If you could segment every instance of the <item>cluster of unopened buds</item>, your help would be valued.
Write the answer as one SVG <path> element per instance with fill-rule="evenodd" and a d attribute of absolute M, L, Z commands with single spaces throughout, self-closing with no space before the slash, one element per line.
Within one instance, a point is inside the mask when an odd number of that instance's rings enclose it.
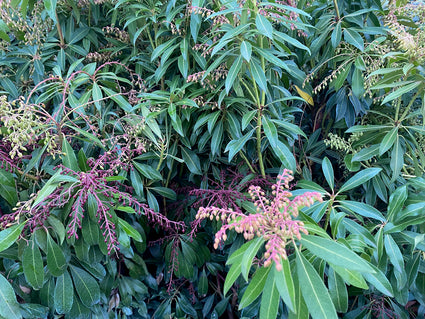
<path fill-rule="evenodd" d="M 216 12 L 212 10 L 207 8 L 195 6 L 190 6 L 188 9 L 189 14 L 199 14 L 203 16 L 201 17 L 209 17 Z M 226 15 L 216 15 L 212 17 L 213 25 L 217 25 L 228 24 L 229 20 L 224 16 Z"/>
<path fill-rule="evenodd" d="M 121 42 L 125 43 L 129 43 L 130 41 L 130 36 L 128 32 L 120 29 L 117 27 L 107 26 L 102 29 L 102 30 L 105 34 L 105 36 L 109 37 L 113 37 L 120 41 Z"/>
<path fill-rule="evenodd" d="M 298 215 L 301 208 L 312 205 L 316 201 L 322 201 L 321 194 L 316 192 L 308 192 L 294 197 L 290 191 L 290 183 L 293 179 L 292 172 L 285 169 L 283 173 L 277 177 L 277 181 L 272 187 L 270 196 L 259 186 L 250 186 L 248 192 L 257 210 L 256 214 L 244 214 L 228 208 L 210 207 L 200 207 L 195 218 L 200 219 L 208 219 L 222 222 L 222 226 L 215 236 L 214 248 L 217 249 L 221 243 L 227 239 L 227 231 L 232 229 L 242 234 L 246 240 L 250 240 L 257 236 L 262 238 L 266 241 L 264 259 L 264 266 L 267 267 L 274 261 L 277 270 L 280 271 L 282 267 L 280 260 L 287 258 L 286 245 L 296 239 L 301 239 L 302 234 L 308 234 L 303 222 L 295 219 Z"/>
<path fill-rule="evenodd" d="M 204 78 L 205 74 L 206 71 L 203 71 L 189 75 L 187 79 L 187 83 L 192 82 L 199 83 L 205 88 L 209 88 L 210 90 L 214 90 L 216 86 L 215 87 L 215 83 L 221 79 L 225 79 L 228 73 L 227 67 L 223 64 L 218 67 L 218 68 L 211 72 L 208 76 Z"/>

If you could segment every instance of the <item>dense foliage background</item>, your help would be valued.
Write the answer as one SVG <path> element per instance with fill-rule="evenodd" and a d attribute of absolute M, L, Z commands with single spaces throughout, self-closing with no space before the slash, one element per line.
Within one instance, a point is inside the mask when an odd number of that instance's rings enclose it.
<path fill-rule="evenodd" d="M 425 110 L 425 5 L 421 2 L 362 0 L 239 1 L 179 0 L 4 0 L 0 2 L 0 302 L 0 318 L 317 318 L 417 318 L 425 315 L 425 136 L 424 118 Z"/>

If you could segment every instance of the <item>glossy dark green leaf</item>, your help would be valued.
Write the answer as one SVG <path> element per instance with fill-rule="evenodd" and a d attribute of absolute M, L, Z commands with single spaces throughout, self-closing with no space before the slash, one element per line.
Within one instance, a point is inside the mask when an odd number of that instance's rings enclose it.
<path fill-rule="evenodd" d="M 22 224 L 17 224 L 5 229 L 1 231 L 0 232 L 0 252 L 10 247 L 17 240 L 21 233 L 23 228 L 25 225 L 25 223 L 20 223 Z"/>
<path fill-rule="evenodd" d="M 390 167 L 393 172 L 392 181 L 395 181 L 399 176 L 404 164 L 404 156 L 405 150 L 402 146 L 401 142 L 401 138 L 397 135 L 397 137 L 392 150 L 391 153 Z"/>
<path fill-rule="evenodd" d="M 198 294 L 202 297 L 206 295 L 208 291 L 208 279 L 206 275 L 205 270 L 203 270 L 199 278 L 198 283 Z"/>
<path fill-rule="evenodd" d="M 56 10 L 57 0 L 43 0 L 44 2 L 44 6 L 50 18 L 55 22 L 56 22 Z"/>
<path fill-rule="evenodd" d="M 368 262 L 346 247 L 346 246 L 332 240 L 316 236 L 307 235 L 303 235 L 301 241 L 302 244 L 311 252 L 317 256 L 335 265 L 362 272 L 374 272 L 373 268 L 372 268 Z"/>
<path fill-rule="evenodd" d="M 64 254 L 62 250 L 58 244 L 51 238 L 50 234 L 47 234 L 47 267 L 52 275 L 56 277 L 60 276 L 65 272 L 67 265 Z"/>
<path fill-rule="evenodd" d="M 4 170 L 5 169 L 0 169 L 0 196 L 4 198 L 11 206 L 13 206 L 17 203 L 18 199 L 14 177 L 11 173 Z"/>
<path fill-rule="evenodd" d="M 335 273 L 334 269 L 330 267 L 328 271 L 328 281 L 329 293 L 337 311 L 343 313 L 347 312 L 348 306 L 348 295 L 347 288 L 343 279 L 336 273 Z"/>
<path fill-rule="evenodd" d="M 263 92 L 267 92 L 267 80 L 265 74 L 265 70 L 262 69 L 261 65 L 254 60 L 253 59 L 250 63 L 250 67 L 251 75 L 259 87 Z"/>
<path fill-rule="evenodd" d="M 379 173 L 382 169 L 380 168 L 367 168 L 357 173 L 343 184 L 338 192 L 339 193 L 350 190 L 366 182 Z"/>
<path fill-rule="evenodd" d="M 258 268 L 252 277 L 248 286 L 243 295 L 241 300 L 239 304 L 239 310 L 240 310 L 248 306 L 263 292 L 266 281 L 272 266 L 264 267 Z"/>
<path fill-rule="evenodd" d="M 370 159 L 373 157 L 378 155 L 379 154 L 380 144 L 376 144 L 371 146 L 363 148 L 358 152 L 354 154 L 353 158 L 352 156 L 352 161 L 365 161 Z"/>
<path fill-rule="evenodd" d="M 326 156 L 322 161 L 322 170 L 326 180 L 328 184 L 333 191 L 334 188 L 334 173 L 332 165 L 330 161 Z"/>
<path fill-rule="evenodd" d="M 333 32 L 332 30 L 331 39 L 332 47 L 335 48 L 338 46 L 341 40 L 342 33 L 341 26 L 341 21 L 339 21 L 335 26 Z"/>
<path fill-rule="evenodd" d="M 252 45 L 247 41 L 242 41 L 240 48 L 241 56 L 248 62 L 250 61 L 252 53 Z"/>
<path fill-rule="evenodd" d="M 274 149 L 278 147 L 278 133 L 276 128 L 274 124 L 268 117 L 264 116 L 262 116 L 262 120 L 264 132 L 272 148 Z"/>
<path fill-rule="evenodd" d="M 361 35 L 356 31 L 351 28 L 348 28 L 344 29 L 344 40 L 348 43 L 354 46 L 360 50 L 360 51 L 364 51 L 364 41 Z"/>
<path fill-rule="evenodd" d="M 98 284 L 96 280 L 88 273 L 82 269 L 75 266 L 70 266 L 73 281 L 75 286 L 75 289 L 82 302 L 85 306 L 90 307 L 96 304 L 100 301 L 100 289 Z"/>
<path fill-rule="evenodd" d="M 280 296 L 283 300 L 285 304 L 291 312 L 296 313 L 297 311 L 296 303 L 297 303 L 296 297 L 295 287 L 293 279 L 291 272 L 290 263 L 288 259 L 281 259 L 282 270 L 279 271 L 273 266 L 275 284 L 279 292 Z"/>
<path fill-rule="evenodd" d="M 296 39 L 292 37 L 285 33 L 274 30 L 273 33 L 274 36 L 276 40 L 282 41 L 283 43 L 287 42 L 286 43 L 293 45 L 293 46 L 301 49 L 307 51 L 310 55 L 311 53 L 311 52 L 309 48 Z"/>
<path fill-rule="evenodd" d="M 185 163 L 189 169 L 191 173 L 198 175 L 202 175 L 202 171 L 199 157 L 198 156 L 195 152 L 184 147 L 182 147 L 181 150 L 182 153 L 182 157 Z"/>
<path fill-rule="evenodd" d="M 384 294 L 390 297 L 393 297 L 393 289 L 390 282 L 389 281 L 386 277 L 384 273 L 374 265 L 370 265 L 374 268 L 375 272 L 376 273 L 364 273 L 363 275 L 365 279 L 377 289 Z"/>
<path fill-rule="evenodd" d="M 379 151 L 379 155 L 381 156 L 393 146 L 397 138 L 398 131 L 398 127 L 394 127 L 385 135 L 380 144 Z"/>
<path fill-rule="evenodd" d="M 74 298 L 74 291 L 71 278 L 67 270 L 57 278 L 55 287 L 54 292 L 54 306 L 56 310 L 59 314 L 65 314 L 69 313 L 72 307 Z"/>
<path fill-rule="evenodd" d="M 17 301 L 15 293 L 12 286 L 7 279 L 0 273 L 0 316 L 9 319 L 18 319 L 22 318 L 22 316 L 19 308 L 19 304 Z"/>
<path fill-rule="evenodd" d="M 320 277 L 313 266 L 310 263 L 297 249 L 296 252 L 296 256 L 297 274 L 303 296 L 306 304 L 311 315 L 314 319 L 336 319 L 338 318 L 335 307 L 332 301 L 328 291 Z"/>
<path fill-rule="evenodd" d="M 404 271 L 404 261 L 403 256 L 397 244 L 391 235 L 387 234 L 389 235 L 384 235 L 384 242 L 385 250 L 388 256 L 391 263 L 394 267 L 400 273 Z"/>
<path fill-rule="evenodd" d="M 386 219 L 379 210 L 370 205 L 360 202 L 346 200 L 342 200 L 341 202 L 340 200 L 340 205 L 345 208 L 352 212 L 368 218 L 371 218 L 384 222 L 386 221 Z"/>
<path fill-rule="evenodd" d="M 402 210 L 408 195 L 407 190 L 407 186 L 402 186 L 398 188 L 391 194 L 389 201 L 387 216 L 388 221 L 393 221 L 398 219 L 398 215 L 401 215 Z"/>
<path fill-rule="evenodd" d="M 226 295 L 229 290 L 236 280 L 237 280 L 241 273 L 241 264 L 239 263 L 234 263 L 230 268 L 226 276 L 226 277 L 223 288 L 223 294 Z"/>
<path fill-rule="evenodd" d="M 140 163 L 135 161 L 132 162 L 134 166 L 142 175 L 151 180 L 162 180 L 162 175 L 156 169 L 149 165 Z"/>
<path fill-rule="evenodd" d="M 273 40 L 273 27 L 269 20 L 264 16 L 260 14 L 257 14 L 256 16 L 255 23 L 258 30 L 262 35 L 264 35 L 270 39 Z"/>
<path fill-rule="evenodd" d="M 24 250 L 22 257 L 22 265 L 25 277 L 27 281 L 33 288 L 37 290 L 43 287 L 44 281 L 44 270 L 42 256 L 40 250 L 38 246 L 34 240 L 30 240 Z"/>
<path fill-rule="evenodd" d="M 384 104 L 393 100 L 415 89 L 420 85 L 423 83 L 421 81 L 417 81 L 419 82 L 416 82 L 406 85 L 403 86 L 386 96 L 382 102 L 382 104 Z"/>
<path fill-rule="evenodd" d="M 258 237 L 250 241 L 254 242 L 248 247 L 244 253 L 241 264 L 241 272 L 245 280 L 248 281 L 248 277 L 250 269 L 251 269 L 253 259 L 256 255 L 258 251 L 264 243 L 264 239 L 262 237 Z"/>
<path fill-rule="evenodd" d="M 229 152 L 229 163 L 233 158 L 244 146 L 253 135 L 255 129 L 253 129 L 240 138 L 236 140 L 233 140 L 228 143 L 226 147 L 225 152 Z"/>
<path fill-rule="evenodd" d="M 243 58 L 241 54 L 240 56 L 238 56 L 232 65 L 229 71 L 225 81 L 225 88 L 227 93 L 229 93 L 237 76 L 241 69 L 243 62 Z"/>
<path fill-rule="evenodd" d="M 269 272 L 264 288 L 261 300 L 260 311 L 259 319 L 263 319 L 276 318 L 278 311 L 280 298 L 279 297 L 279 292 L 276 286 L 274 279 L 274 272 Z"/>
<path fill-rule="evenodd" d="M 89 219 L 82 221 L 82 227 L 81 231 L 85 242 L 89 245 L 97 245 L 99 242 L 100 237 L 99 234 L 99 225 Z"/>

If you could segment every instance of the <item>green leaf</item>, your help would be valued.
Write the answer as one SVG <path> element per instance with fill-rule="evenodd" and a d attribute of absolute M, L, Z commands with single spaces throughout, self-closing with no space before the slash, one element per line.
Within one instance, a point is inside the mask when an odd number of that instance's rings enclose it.
<path fill-rule="evenodd" d="M 330 267 L 328 271 L 328 279 L 329 293 L 337 311 L 339 312 L 346 313 L 348 308 L 348 295 L 347 288 L 343 279 L 339 275 L 335 273 L 334 269 Z"/>
<path fill-rule="evenodd" d="M 286 42 L 298 48 L 302 49 L 306 51 L 311 55 L 311 52 L 309 48 L 297 40 L 284 33 L 274 30 L 273 32 L 274 38 L 282 42 Z"/>
<path fill-rule="evenodd" d="M 386 218 L 382 215 L 382 213 L 375 208 L 367 204 L 360 202 L 351 201 L 347 200 L 341 200 L 340 203 L 341 206 L 355 213 L 363 216 L 369 218 L 373 218 L 382 222 L 386 222 Z"/>
<path fill-rule="evenodd" d="M 259 319 L 272 319 L 277 317 L 279 305 L 280 298 L 279 297 L 279 292 L 276 286 L 274 279 L 274 273 L 270 272 L 267 278 L 261 300 L 260 311 Z"/>
<path fill-rule="evenodd" d="M 347 269 L 360 271 L 361 272 L 374 272 L 373 268 L 372 268 L 368 262 L 349 249 L 345 246 L 332 240 L 320 237 L 308 235 L 303 235 L 301 241 L 302 244 L 311 252 L 315 255 L 335 265 L 347 268 Z"/>
<path fill-rule="evenodd" d="M 252 136 L 255 130 L 256 129 L 253 129 L 240 138 L 236 140 L 233 140 L 228 143 L 226 147 L 225 152 L 229 152 L 229 162 L 231 162 L 231 161 L 236 154 L 240 151 Z"/>
<path fill-rule="evenodd" d="M 402 146 L 400 137 L 397 134 L 397 137 L 391 153 L 390 167 L 393 173 L 393 175 L 391 179 L 391 181 L 395 181 L 399 176 L 404 164 L 404 156 L 405 150 Z"/>
<path fill-rule="evenodd" d="M 229 71 L 225 81 L 225 87 L 227 94 L 229 93 L 238 74 L 241 69 L 243 60 L 242 56 L 238 56 L 237 58 L 232 65 Z"/>
<path fill-rule="evenodd" d="M 191 173 L 195 174 L 196 175 L 202 175 L 200 160 L 197 154 L 194 152 L 184 147 L 181 147 L 182 157 L 185 163 L 189 169 Z"/>
<path fill-rule="evenodd" d="M 92 93 L 92 97 L 96 108 L 98 112 L 101 112 L 101 106 L 100 102 L 103 98 L 103 95 L 101 90 L 98 84 L 97 83 L 93 83 Z"/>
<path fill-rule="evenodd" d="M 297 275 L 301 287 L 301 291 L 310 313 L 313 319 L 338 319 L 337 313 L 328 291 L 325 286 L 322 280 L 314 268 L 296 248 L 296 255 Z"/>
<path fill-rule="evenodd" d="M 83 220 L 81 231 L 85 242 L 89 245 L 95 245 L 99 244 L 100 237 L 99 234 L 99 225 L 95 222 L 88 218 Z M 103 238 L 103 236 L 101 240 L 105 240 Z"/>
<path fill-rule="evenodd" d="M 242 41 L 240 48 L 241 56 L 248 62 L 250 61 L 252 53 L 252 46 L 249 42 L 245 41 Z"/>
<path fill-rule="evenodd" d="M 364 273 L 363 276 L 365 279 L 377 289 L 384 294 L 390 297 L 394 297 L 393 289 L 391 285 L 391 284 L 382 271 L 375 266 L 371 264 L 375 271 L 375 273 Z"/>
<path fill-rule="evenodd" d="M 275 284 L 278 290 L 281 297 L 288 308 L 294 313 L 296 313 L 296 298 L 295 287 L 291 272 L 290 263 L 288 259 L 281 258 L 280 262 L 282 266 L 282 270 L 280 271 L 277 270 L 276 267 L 273 267 L 274 276 Z"/>
<path fill-rule="evenodd" d="M 66 233 L 65 228 L 61 221 L 56 217 L 54 215 L 50 215 L 47 219 L 48 222 L 55 232 L 59 240 L 59 243 L 62 244 L 65 238 Z"/>
<path fill-rule="evenodd" d="M 1 273 L 0 275 L 0 316 L 4 318 L 11 319 L 18 319 L 22 318 L 22 316 L 19 307 L 19 303 L 17 302 L 16 295 L 11 284 L 9 282 Z"/>
<path fill-rule="evenodd" d="M 44 270 L 42 256 L 39 248 L 36 244 L 34 240 L 30 240 L 25 248 L 23 252 L 22 259 L 22 265 L 25 277 L 27 282 L 36 290 L 42 288 L 44 283 Z"/>
<path fill-rule="evenodd" d="M 265 72 L 260 65 L 254 60 L 252 60 L 250 64 L 250 68 L 251 74 L 253 78 L 258 85 L 262 91 L 267 92 L 267 80 L 265 74 Z"/>
<path fill-rule="evenodd" d="M 342 186 L 338 192 L 338 194 L 342 192 L 350 190 L 366 182 L 379 173 L 382 169 L 380 168 L 367 168 L 357 173 L 342 185 Z"/>
<path fill-rule="evenodd" d="M 54 306 L 56 310 L 59 314 L 65 314 L 69 313 L 72 307 L 73 303 L 74 295 L 74 291 L 71 278 L 67 270 L 57 278 L 55 287 L 54 292 Z"/>
<path fill-rule="evenodd" d="M 143 242 L 143 240 L 141 234 L 129 224 L 129 223 L 122 219 L 118 217 L 118 223 L 121 229 L 130 237 L 139 242 Z"/>
<path fill-rule="evenodd" d="M 274 149 L 278 147 L 278 141 L 279 143 L 278 137 L 278 133 L 276 128 L 273 122 L 269 120 L 266 116 L 263 115 L 262 118 L 264 132 L 272 148 Z"/>
<path fill-rule="evenodd" d="M 389 201 L 387 216 L 388 221 L 393 221 L 398 219 L 398 215 L 402 212 L 402 209 L 407 199 L 408 194 L 406 185 L 399 187 L 391 194 Z"/>
<path fill-rule="evenodd" d="M 57 0 L 44 0 L 44 5 L 47 12 L 50 18 L 56 23 L 56 10 Z"/>
<path fill-rule="evenodd" d="M 135 161 L 132 162 L 134 166 L 142 175 L 151 180 L 162 180 L 162 176 L 156 169 L 149 165 L 140 163 Z"/>
<path fill-rule="evenodd" d="M 361 35 L 356 31 L 352 29 L 346 29 L 348 28 L 344 29 L 344 40 L 348 43 L 354 46 L 360 50 L 360 51 L 364 51 L 364 41 Z"/>
<path fill-rule="evenodd" d="M 339 22 L 336 24 L 334 29 L 331 35 L 331 43 L 333 48 L 336 48 L 339 44 L 341 40 L 342 31 L 341 28 L 341 21 L 337 21 Z"/>
<path fill-rule="evenodd" d="M 338 91 L 343 85 L 346 80 L 351 69 L 351 67 L 353 63 L 351 62 L 350 62 L 346 64 L 336 78 L 332 80 L 331 84 L 334 86 L 335 91 Z"/>
<path fill-rule="evenodd" d="M 361 289 L 368 289 L 368 286 L 362 275 L 362 274 L 357 271 L 350 270 L 345 268 L 346 267 L 341 267 L 334 265 L 331 263 L 329 263 L 330 267 L 332 267 L 344 280 L 347 284 L 352 285 Z"/>
<path fill-rule="evenodd" d="M 380 144 L 375 144 L 368 147 L 364 148 L 363 148 L 352 157 L 352 161 L 366 161 L 379 154 Z"/>
<path fill-rule="evenodd" d="M 404 94 L 409 92 L 413 90 L 423 83 L 421 82 L 423 81 L 418 81 L 407 85 L 405 85 L 391 93 L 385 97 L 381 104 L 384 104 L 393 100 L 403 95 Z"/>
<path fill-rule="evenodd" d="M 22 224 L 17 224 L 10 227 L 1 231 L 0 232 L 0 252 L 7 249 L 8 248 L 17 240 L 22 231 L 24 226 L 25 226 L 25 223 L 20 223 Z"/>
<path fill-rule="evenodd" d="M 273 27 L 272 25 L 266 17 L 260 14 L 257 14 L 255 21 L 258 31 L 263 35 L 264 35 L 270 39 L 273 40 Z"/>
<path fill-rule="evenodd" d="M 90 275 L 85 271 L 80 268 L 73 266 L 70 267 L 73 281 L 78 295 L 83 304 L 88 307 L 91 307 L 96 304 L 100 302 L 100 289 L 98 284 L 96 280 Z"/>
<path fill-rule="evenodd" d="M 258 238 L 252 240 L 253 242 L 244 253 L 241 264 L 241 272 L 245 280 L 248 281 L 248 277 L 250 269 L 251 269 L 253 259 L 256 255 L 258 251 L 263 244 L 264 243 L 264 239 L 262 237 L 258 237 Z"/>
<path fill-rule="evenodd" d="M 332 165 L 330 161 L 326 156 L 322 161 L 322 170 L 326 180 L 328 184 L 333 191 L 334 188 L 334 173 Z"/>
<path fill-rule="evenodd" d="M 392 236 L 388 234 L 387 234 L 385 235 L 384 236 L 384 242 L 385 250 L 388 256 L 391 263 L 398 272 L 400 273 L 404 272 L 404 263 L 403 256 L 397 244 L 394 240 Z"/>
<path fill-rule="evenodd" d="M 230 255 L 226 262 L 226 265 L 231 265 L 235 263 L 241 264 L 245 251 L 253 244 L 254 244 L 254 241 L 249 241 L 245 243 L 239 248 Z"/>
<path fill-rule="evenodd" d="M 230 268 L 226 276 L 226 278 L 223 287 L 223 292 L 224 296 L 225 296 L 231 287 L 241 274 L 241 264 L 239 263 L 234 263 Z"/>
<path fill-rule="evenodd" d="M 2 169 L 0 169 L 0 196 L 4 198 L 11 206 L 15 206 L 18 200 L 18 196 L 17 195 L 15 182 L 13 174 Z"/>
<path fill-rule="evenodd" d="M 279 159 L 284 167 L 289 169 L 293 171 L 296 171 L 296 160 L 293 153 L 291 151 L 284 143 L 278 140 L 277 143 L 277 147 L 272 149 L 273 151 Z"/>
<path fill-rule="evenodd" d="M 352 91 L 355 97 L 361 98 L 363 95 L 365 91 L 364 86 L 364 79 L 362 73 L 362 71 L 356 67 L 354 70 L 352 77 Z"/>
<path fill-rule="evenodd" d="M 396 126 L 388 132 L 382 140 L 380 144 L 379 151 L 379 155 L 381 156 L 393 146 L 395 141 L 396 141 L 398 133 L 398 127 Z"/>
<path fill-rule="evenodd" d="M 254 274 L 248 286 L 245 291 L 239 304 L 239 310 L 240 310 L 248 306 L 264 291 L 264 287 L 271 268 L 271 266 L 267 267 L 268 268 L 262 267 L 258 268 Z"/>
<path fill-rule="evenodd" d="M 150 187 L 149 189 L 168 199 L 175 200 L 176 200 L 177 196 L 177 195 L 174 190 L 165 187 L 161 187 L 157 186 L 159 187 Z"/>
<path fill-rule="evenodd" d="M 47 233 L 47 267 L 52 275 L 56 277 L 60 276 L 65 272 L 67 265 L 65 257 L 63 252 L 56 242 L 51 238 L 50 234 Z"/>

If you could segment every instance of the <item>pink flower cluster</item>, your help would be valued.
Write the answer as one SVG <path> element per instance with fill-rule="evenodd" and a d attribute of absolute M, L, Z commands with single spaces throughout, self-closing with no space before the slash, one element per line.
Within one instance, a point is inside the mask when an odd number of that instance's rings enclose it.
<path fill-rule="evenodd" d="M 245 240 L 252 240 L 255 236 L 264 238 L 266 242 L 266 251 L 264 255 L 264 266 L 267 267 L 274 261 L 278 272 L 282 269 L 280 262 L 281 258 L 287 259 L 286 246 L 288 242 L 292 242 L 296 239 L 301 239 L 301 233 L 308 234 L 303 222 L 298 220 L 294 220 L 298 215 L 301 208 L 312 205 L 316 201 L 322 201 L 321 194 L 316 192 L 308 192 L 294 197 L 289 190 L 290 186 L 289 184 L 293 179 L 292 172 L 285 169 L 283 173 L 277 177 L 277 181 L 272 187 L 270 196 L 259 186 L 250 186 L 248 192 L 252 201 L 256 207 L 257 213 L 253 214 L 245 214 L 235 211 L 230 208 L 220 208 L 212 206 L 199 208 L 196 218 L 200 220 L 207 218 L 214 220 L 220 221 L 224 224 L 216 234 L 215 239 L 214 248 L 217 249 L 220 243 L 227 239 L 227 231 L 233 229 L 238 233 L 243 233 Z"/>

